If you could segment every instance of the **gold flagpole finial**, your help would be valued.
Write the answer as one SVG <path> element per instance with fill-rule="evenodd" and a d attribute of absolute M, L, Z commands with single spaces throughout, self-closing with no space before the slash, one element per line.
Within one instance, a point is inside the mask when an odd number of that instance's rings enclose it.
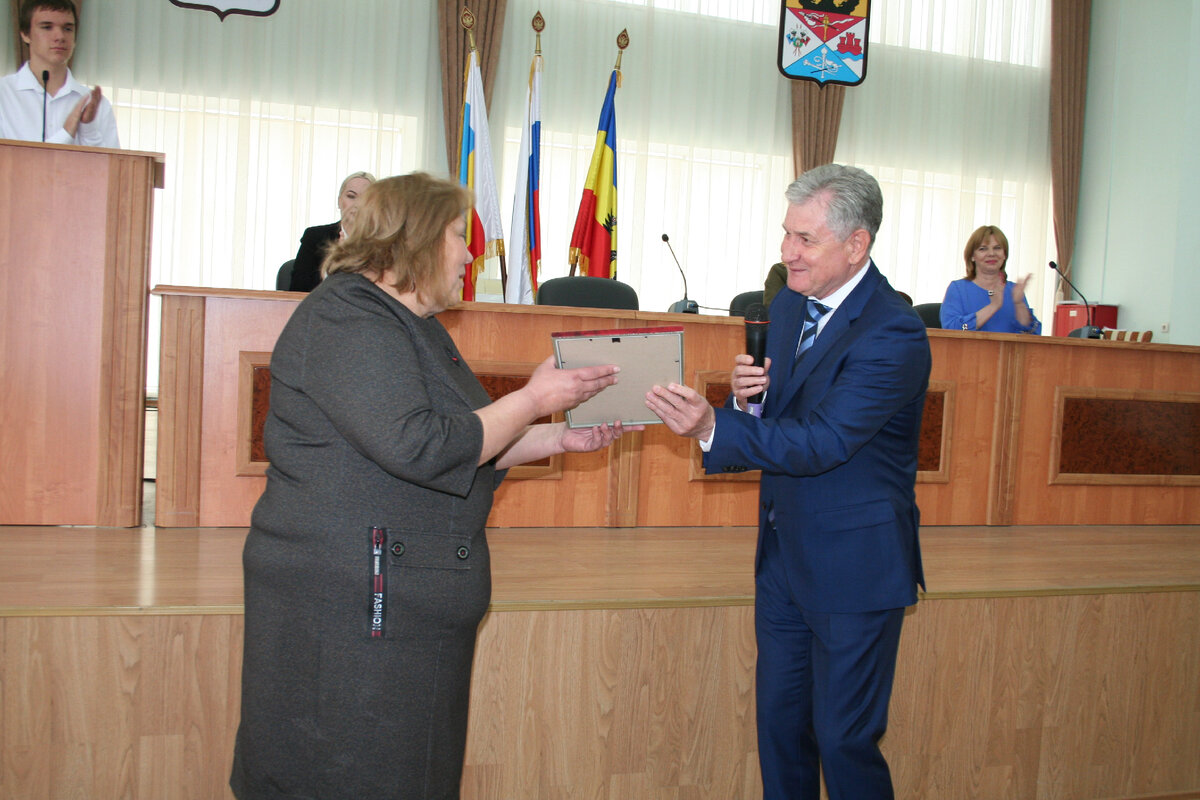
<path fill-rule="evenodd" d="M 545 21 L 539 9 L 530 23 L 536 34 L 535 45 L 535 55 L 542 55 L 540 37 L 542 32 L 545 28 Z"/>
<path fill-rule="evenodd" d="M 465 5 L 460 15 L 460 26 L 467 31 L 470 49 L 475 52 L 476 46 L 473 31 L 476 21 L 475 15 Z"/>
<path fill-rule="evenodd" d="M 618 56 L 616 61 L 615 70 L 617 73 L 617 83 L 618 89 L 622 84 L 621 64 L 624 49 L 628 47 L 630 42 L 627 29 L 623 29 L 618 36 L 616 41 L 619 49 Z"/>

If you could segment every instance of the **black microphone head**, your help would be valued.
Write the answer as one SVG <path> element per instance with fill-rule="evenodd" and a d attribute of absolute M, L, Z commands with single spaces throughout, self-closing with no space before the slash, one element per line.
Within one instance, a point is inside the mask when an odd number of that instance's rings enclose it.
<path fill-rule="evenodd" d="M 753 303 L 746 308 L 744 318 L 747 323 L 765 323 L 769 322 L 768 309 L 761 303 Z"/>
<path fill-rule="evenodd" d="M 1055 261 L 1049 261 L 1049 266 L 1052 270 L 1057 271 L 1058 271 L 1058 267 Z"/>
<path fill-rule="evenodd" d="M 48 84 L 48 79 L 49 81 L 50 74 L 48 70 L 43 70 L 42 75 L 43 85 Z"/>
<path fill-rule="evenodd" d="M 662 241 L 666 242 L 670 241 L 669 240 L 668 234 L 664 233 L 662 235 Z"/>

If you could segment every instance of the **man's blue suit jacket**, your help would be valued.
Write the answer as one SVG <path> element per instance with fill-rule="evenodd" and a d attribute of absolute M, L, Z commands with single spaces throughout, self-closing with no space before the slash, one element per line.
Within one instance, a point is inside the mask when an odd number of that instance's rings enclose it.
<path fill-rule="evenodd" d="M 914 493 L 920 426 L 932 360 L 924 323 L 871 263 L 865 276 L 827 322 L 814 343 L 793 371 L 793 356 L 805 312 L 806 297 L 785 288 L 771 304 L 767 354 L 771 358 L 770 383 L 761 420 L 732 408 L 717 409 L 715 436 L 704 463 L 709 473 L 761 469 L 759 548 L 771 509 L 795 600 L 806 610 L 834 613 L 863 612 L 903 607 L 916 603 L 916 585 L 925 586 L 918 539 L 919 516 Z"/>

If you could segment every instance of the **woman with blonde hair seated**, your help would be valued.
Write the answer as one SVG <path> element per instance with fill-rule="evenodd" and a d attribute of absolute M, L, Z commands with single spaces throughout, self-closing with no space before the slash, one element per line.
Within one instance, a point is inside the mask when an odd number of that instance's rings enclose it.
<path fill-rule="evenodd" d="M 340 213 L 339 221 L 307 228 L 304 232 L 296 256 L 288 290 L 309 292 L 319 284 L 322 278 L 321 266 L 330 246 L 344 237 L 362 193 L 377 179 L 366 171 L 357 171 L 344 179 L 339 190 L 337 203 Z"/>

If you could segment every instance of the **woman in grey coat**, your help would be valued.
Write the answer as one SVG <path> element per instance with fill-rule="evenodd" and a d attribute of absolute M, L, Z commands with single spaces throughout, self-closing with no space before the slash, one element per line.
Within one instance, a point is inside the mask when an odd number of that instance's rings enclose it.
<path fill-rule="evenodd" d="M 240 800 L 457 798 L 464 754 L 470 674 L 477 629 L 490 597 L 489 555 L 484 528 L 504 468 L 560 452 L 597 450 L 621 435 L 620 424 L 583 430 L 531 423 L 538 418 L 573 407 L 617 380 L 614 366 L 559 371 L 547 358 L 525 387 L 491 403 L 435 314 L 456 302 L 468 260 L 463 213 L 472 200 L 467 189 L 420 173 L 381 180 L 365 190 L 351 234 L 331 251 L 326 262 L 328 278 L 298 306 L 276 344 L 271 363 L 271 407 L 263 435 L 271 465 L 244 549 L 245 633 L 241 715 L 230 785 Z"/>

